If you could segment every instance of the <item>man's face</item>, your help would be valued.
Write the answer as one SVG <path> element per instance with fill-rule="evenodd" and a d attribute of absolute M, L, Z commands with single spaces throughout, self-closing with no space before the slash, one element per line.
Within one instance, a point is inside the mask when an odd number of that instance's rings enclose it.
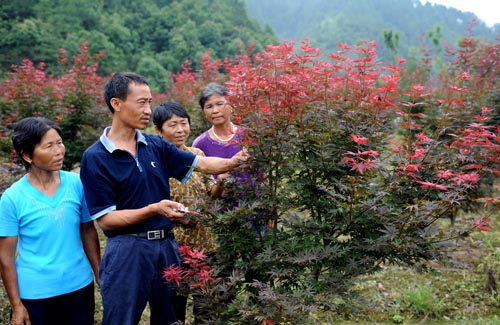
<path fill-rule="evenodd" d="M 125 101 L 116 98 L 112 98 L 112 103 L 115 110 L 115 114 L 119 117 L 121 121 L 132 128 L 136 128 L 142 130 L 148 126 L 152 112 L 151 108 L 152 98 L 151 92 L 149 86 L 144 84 L 131 83 L 129 86 L 129 92 Z"/>

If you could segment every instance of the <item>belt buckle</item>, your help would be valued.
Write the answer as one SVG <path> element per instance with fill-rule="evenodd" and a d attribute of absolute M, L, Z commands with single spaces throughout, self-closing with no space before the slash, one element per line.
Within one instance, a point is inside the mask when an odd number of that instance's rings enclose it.
<path fill-rule="evenodd" d="M 162 229 L 158 230 L 154 230 L 150 231 L 147 232 L 147 240 L 155 240 L 162 239 L 164 235 L 164 230 Z"/>

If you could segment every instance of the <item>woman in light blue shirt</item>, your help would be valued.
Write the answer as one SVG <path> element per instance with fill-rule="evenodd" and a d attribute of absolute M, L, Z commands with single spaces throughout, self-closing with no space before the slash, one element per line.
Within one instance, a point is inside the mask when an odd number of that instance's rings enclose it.
<path fill-rule="evenodd" d="M 98 236 L 85 202 L 82 185 L 78 174 L 62 171 L 65 148 L 61 138 L 61 130 L 54 122 L 42 117 L 29 117 L 20 121 L 16 127 L 12 136 L 14 148 L 28 172 L 5 191 L 0 199 L 0 262 L 2 279 L 8 295 L 12 310 L 11 317 L 11 324 L 71 324 L 94 325 L 94 274 L 97 278 L 100 255 Z"/>

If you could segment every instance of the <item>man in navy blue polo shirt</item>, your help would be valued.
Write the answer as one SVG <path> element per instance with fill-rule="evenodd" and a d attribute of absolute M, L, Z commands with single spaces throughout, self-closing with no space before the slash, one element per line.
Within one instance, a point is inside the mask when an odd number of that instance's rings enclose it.
<path fill-rule="evenodd" d="M 151 324 L 173 324 L 177 322 L 171 302 L 172 291 L 162 277 L 163 270 L 171 264 L 180 264 L 180 254 L 172 233 L 173 223 L 183 218 L 185 214 L 177 210 L 184 208 L 181 203 L 170 201 L 169 184 L 170 176 L 186 183 L 194 168 L 216 174 L 226 172 L 240 165 L 246 159 L 243 151 L 229 159 L 202 157 L 178 149 L 173 145 L 155 136 L 142 133 L 150 121 L 152 96 L 146 78 L 133 73 L 117 73 L 105 84 L 104 98 L 113 115 L 111 126 L 106 128 L 98 141 L 88 148 L 83 155 L 80 173 L 88 206 L 93 219 L 97 221 L 107 237 L 107 244 L 100 268 L 101 292 L 104 311 L 102 324 L 130 325 L 139 323 L 144 307 L 149 302 L 151 314 Z"/>

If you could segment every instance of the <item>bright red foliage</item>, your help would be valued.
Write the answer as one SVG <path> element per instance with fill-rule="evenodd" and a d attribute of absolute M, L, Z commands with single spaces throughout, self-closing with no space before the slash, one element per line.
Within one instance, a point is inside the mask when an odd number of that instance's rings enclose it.
<path fill-rule="evenodd" d="M 184 285 L 187 286 L 186 290 L 191 290 L 189 289 L 199 287 L 204 288 L 210 283 L 215 281 L 217 279 L 211 276 L 213 270 L 206 261 L 207 256 L 201 251 L 197 249 L 192 249 L 187 243 L 179 246 L 182 259 L 182 265 L 178 266 L 172 265 L 163 271 L 163 276 L 167 282 L 174 283 L 178 286 Z"/>

